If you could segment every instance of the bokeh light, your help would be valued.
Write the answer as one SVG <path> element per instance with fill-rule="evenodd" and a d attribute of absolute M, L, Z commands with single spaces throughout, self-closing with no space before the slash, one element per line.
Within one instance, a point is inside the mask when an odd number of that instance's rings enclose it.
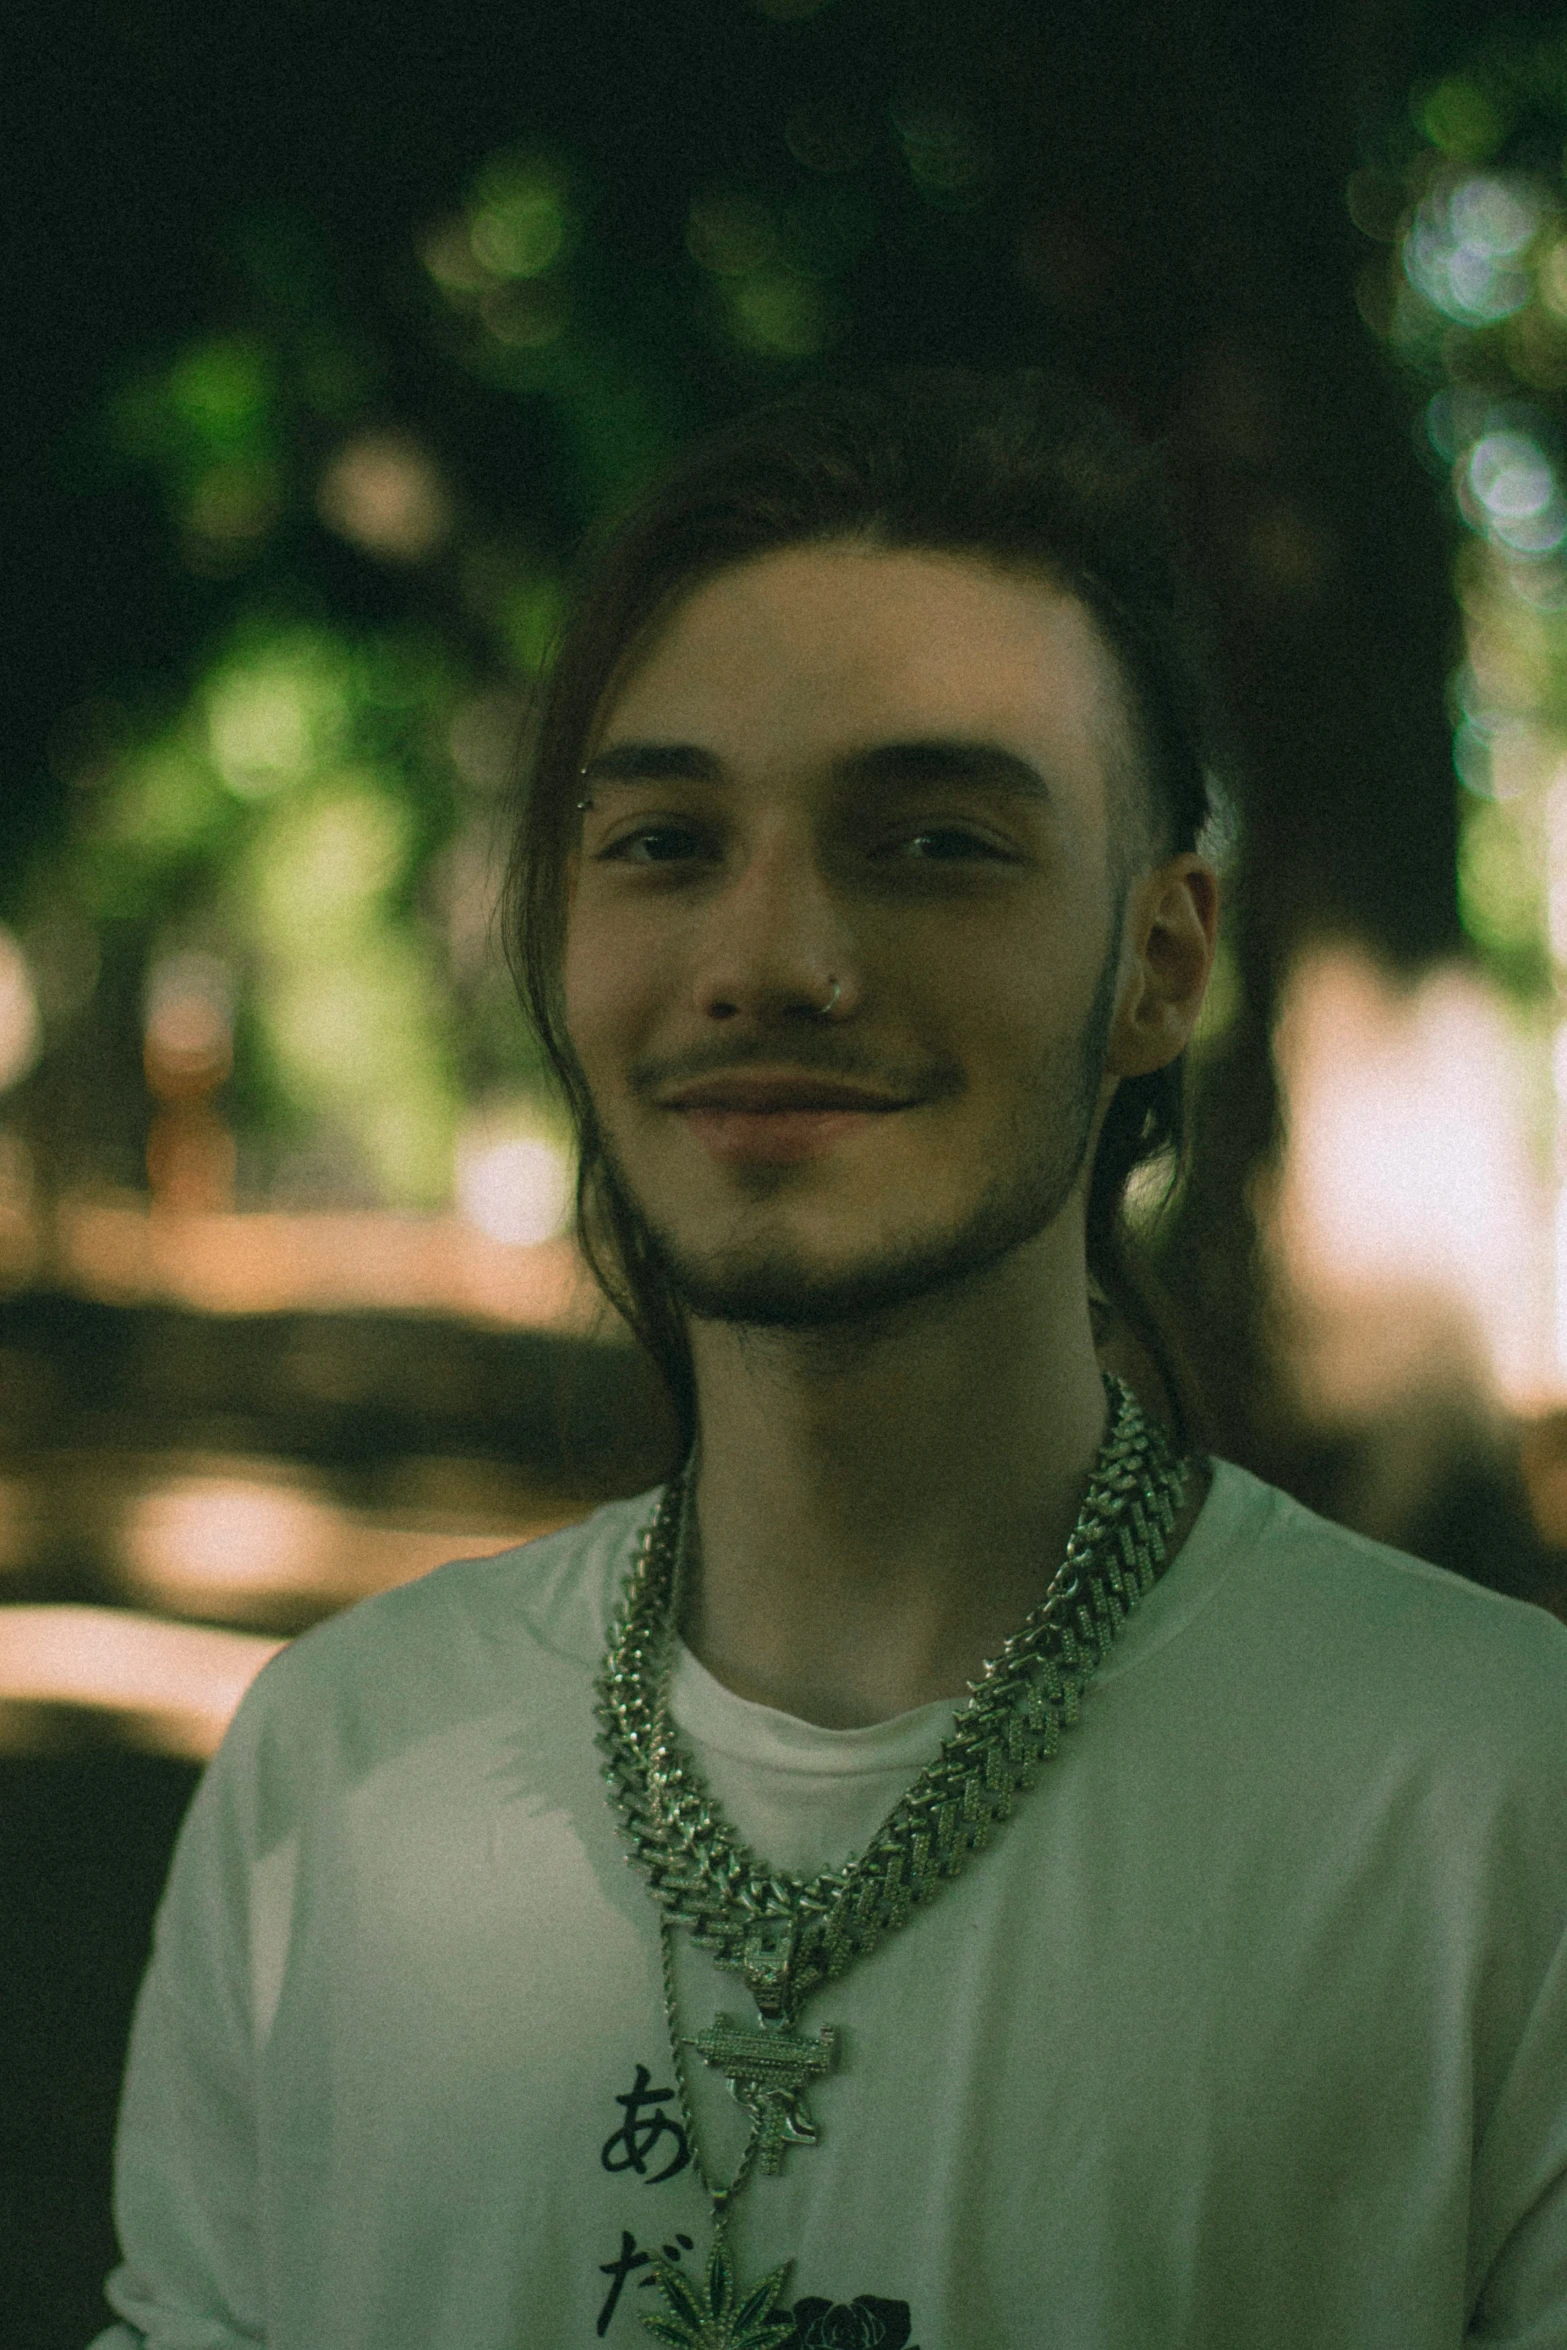
<path fill-rule="evenodd" d="M 523 1247 L 555 1239 L 569 1227 L 574 1197 L 574 1171 L 570 1154 L 560 1142 L 537 1131 L 526 1108 L 519 1111 L 482 1110 L 466 1122 L 457 1144 L 456 1195 L 460 1212 L 478 1229 L 499 1242 Z"/>
<path fill-rule="evenodd" d="M 844 314 L 831 286 L 811 265 L 821 241 L 810 238 L 814 215 L 803 213 L 788 223 L 760 196 L 741 190 L 720 188 L 695 199 L 688 217 L 687 246 L 693 260 L 716 281 L 727 332 L 743 349 L 774 358 L 803 359 L 825 350 L 841 331 Z"/>
<path fill-rule="evenodd" d="M 1480 1084 L 1479 1013 L 1450 1036 L 1464 1129 L 1450 1106 L 1447 1140 L 1427 1142 L 1456 1185 L 1469 1184 L 1472 1221 L 1501 1253 L 1489 1272 L 1498 1300 L 1486 1308 L 1475 1269 L 1458 1278 L 1454 1242 L 1425 1237 L 1472 1323 L 1487 1327 L 1485 1351 L 1503 1396 L 1538 1409 L 1567 1397 L 1567 786 L 1567 505 L 1562 476 L 1567 416 L 1567 181 L 1560 160 L 1567 121 L 1559 34 L 1502 32 L 1458 71 L 1417 93 L 1408 127 L 1391 131 L 1385 159 L 1355 175 L 1349 209 L 1366 234 L 1393 242 L 1387 297 L 1361 306 L 1424 397 L 1422 441 L 1451 483 L 1454 516 L 1465 526 L 1454 563 L 1465 649 L 1451 682 L 1453 764 L 1460 788 L 1457 910 L 1478 960 L 1489 1028 L 1493 1081 L 1511 1088 L 1512 1109 Z M 1530 1348 L 1496 1330 L 1507 1284 L 1536 1307 L 1541 1325 Z M 1475 1126 L 1512 1138 L 1482 1183 Z M 1424 1226 L 1409 1204 L 1388 1224 L 1392 1254 Z"/>
<path fill-rule="evenodd" d="M 444 545 L 454 526 L 453 507 L 436 466 L 410 435 L 389 428 L 359 434 L 345 444 L 323 472 L 317 495 L 317 510 L 329 527 L 376 558 L 401 563 L 419 563 Z"/>
<path fill-rule="evenodd" d="M 17 1083 L 31 1070 L 41 1045 L 42 1033 L 38 1004 L 28 959 L 18 938 L 7 928 L 0 924 L 0 1093 Z"/>
<path fill-rule="evenodd" d="M 436 224 L 423 238 L 420 252 L 428 275 L 451 310 L 473 321 L 482 332 L 482 347 L 467 354 L 482 365 L 484 344 L 492 356 L 514 353 L 523 361 L 557 343 L 570 322 L 568 267 L 578 241 L 580 217 L 567 172 L 556 158 L 528 150 L 505 150 L 489 158 L 477 174 L 465 210 Z"/>
<path fill-rule="evenodd" d="M 562 258 L 573 225 L 560 177 L 536 157 L 503 155 L 491 159 L 479 175 L 469 216 L 469 242 L 479 265 L 496 277 L 538 278 Z"/>
<path fill-rule="evenodd" d="M 1467 516 L 1478 510 L 1482 525 L 1500 543 L 1523 554 L 1538 555 L 1553 551 L 1567 534 L 1567 515 L 1550 460 L 1536 442 L 1521 432 L 1501 430 L 1485 433 L 1468 452 L 1459 489 L 1460 503 Z"/>
<path fill-rule="evenodd" d="M 992 176 L 989 145 L 962 103 L 938 91 L 905 88 L 894 97 L 890 111 L 913 182 L 927 201 L 945 210 L 968 210 L 983 202 Z"/>
<path fill-rule="evenodd" d="M 1274 1043 L 1286 1110 L 1286 1152 L 1271 1209 L 1271 1237 L 1302 1323 L 1295 1367 L 1313 1414 L 1329 1420 L 1363 1418 L 1433 1378 L 1472 1369 L 1481 1388 L 1523 1408 L 1554 1394 L 1567 1367 L 1557 1356 L 1549 1188 L 1535 1144 L 1528 1053 L 1502 1002 L 1473 975 L 1447 970 L 1414 987 L 1394 982 L 1358 950 L 1322 948 L 1302 958 L 1291 977 Z"/>
<path fill-rule="evenodd" d="M 272 1481 L 189 1477 L 145 1496 L 131 1510 L 123 1536 L 123 1559 L 132 1590 L 184 1613 L 229 1613 L 225 1601 L 238 1594 L 271 1599 L 307 1592 L 330 1580 L 337 1529 L 336 1512 L 301 1488 Z"/>
<path fill-rule="evenodd" d="M 205 693 L 208 747 L 213 766 L 226 787 L 243 800 L 263 799 L 308 779 L 337 750 L 347 719 L 346 678 L 330 642 L 317 633 L 293 632 L 259 638 L 238 648 L 213 673 Z"/>
<path fill-rule="evenodd" d="M 1537 191 L 1524 181 L 1491 174 L 1477 174 L 1451 179 L 1439 176 L 1419 206 L 1405 242 L 1404 259 L 1411 281 L 1441 312 L 1465 325 L 1489 324 L 1514 314 L 1532 298 L 1532 279 L 1523 257 L 1542 224 L 1543 204 Z"/>
<path fill-rule="evenodd" d="M 216 1627 L 166 1622 L 124 1607 L 21 1604 L 0 1608 L 0 1710 L 67 1704 L 113 1714 L 132 1743 L 193 1760 L 205 1761 L 216 1749 L 248 1684 L 282 1644 L 279 1640 Z"/>
<path fill-rule="evenodd" d="M 207 1093 L 225 1080 L 232 1066 L 233 971 L 223 960 L 210 954 L 188 950 L 168 956 L 150 967 L 145 991 L 144 1060 L 152 1090 L 168 1098 Z"/>

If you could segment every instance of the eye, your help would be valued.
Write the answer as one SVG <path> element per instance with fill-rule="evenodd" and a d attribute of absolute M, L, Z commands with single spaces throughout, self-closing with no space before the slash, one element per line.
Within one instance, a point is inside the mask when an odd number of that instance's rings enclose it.
<path fill-rule="evenodd" d="M 956 862 L 974 859 L 1005 860 L 1009 852 L 991 838 L 961 825 L 927 826 L 898 844 L 900 854 L 915 862 Z"/>
<path fill-rule="evenodd" d="M 605 844 L 596 854 L 598 862 L 618 862 L 633 865 L 659 865 L 699 860 L 710 853 L 709 844 L 695 827 L 675 824 L 644 825 L 625 833 Z"/>

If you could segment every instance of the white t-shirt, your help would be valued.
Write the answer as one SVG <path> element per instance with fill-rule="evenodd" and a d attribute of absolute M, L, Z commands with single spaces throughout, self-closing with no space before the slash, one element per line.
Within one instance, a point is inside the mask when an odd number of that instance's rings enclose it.
<path fill-rule="evenodd" d="M 808 2092 L 820 2139 L 748 2185 L 735 2214 L 736 2261 L 747 2284 L 786 2259 L 800 2350 L 1453 2350 L 1462 2342 L 1567 2350 L 1567 1629 L 1548 1616 L 1335 1529 L 1222 1463 L 1195 1530 L 1094 1681 L 1077 1725 L 988 1852 L 804 2012 L 803 2028 L 840 2027 L 841 2065 Z M 592 1742 L 591 1683 L 649 1496 L 521 1550 L 455 1565 L 355 1608 L 296 1642 L 260 1675 L 198 1795 L 181 1839 L 134 2034 L 117 2163 L 123 2264 L 104 2350 L 579 2350 L 649 2341 L 651 2252 L 704 2269 L 711 2228 L 677 2119 L 652 1899 L 625 1860 Z M 828 1731 L 739 1699 L 683 1657 L 674 1711 L 738 1829 L 782 1869 L 833 1864 L 864 1843 L 947 1729 L 942 1705 L 861 1731 Z M 752 2012 L 743 1985 L 680 1939 L 681 2028 Z M 714 2171 L 735 2159 L 746 2117 L 691 2051 L 699 2130 Z"/>

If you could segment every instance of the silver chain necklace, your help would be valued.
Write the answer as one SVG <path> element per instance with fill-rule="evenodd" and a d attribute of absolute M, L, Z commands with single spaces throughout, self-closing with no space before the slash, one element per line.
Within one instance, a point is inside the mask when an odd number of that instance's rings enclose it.
<path fill-rule="evenodd" d="M 664 2001 L 686 2142 L 713 2213 L 713 2244 L 703 2285 L 666 2260 L 654 2267 L 669 2313 L 642 2323 L 675 2350 L 780 2350 L 795 2329 L 777 2306 L 791 2262 L 742 2292 L 727 2241 L 733 2204 L 755 2173 L 777 2174 L 788 2148 L 817 2142 L 805 2092 L 833 2066 L 839 2033 L 829 2025 L 808 2036 L 795 2028 L 803 2001 L 872 1950 L 982 1850 L 1078 1718 L 1081 1696 L 1131 1611 L 1161 1574 L 1192 1470 L 1119 1379 L 1104 1378 L 1111 1418 L 1066 1552 L 1042 1599 L 982 1673 L 935 1759 L 916 1778 L 861 1855 L 806 1880 L 773 1874 L 725 1820 L 668 1713 L 689 1500 L 685 1471 L 670 1481 L 644 1534 L 614 1621 L 594 1697 L 606 1779 L 629 1854 L 658 1903 Z M 689 2045 L 725 2077 L 752 2121 L 746 2148 L 728 2185 L 713 2181 L 699 2152 L 682 2052 Z M 672 1955 L 676 1923 L 722 1967 L 743 1977 L 759 2012 L 756 2027 L 721 2012 L 703 2033 L 680 2032 Z"/>

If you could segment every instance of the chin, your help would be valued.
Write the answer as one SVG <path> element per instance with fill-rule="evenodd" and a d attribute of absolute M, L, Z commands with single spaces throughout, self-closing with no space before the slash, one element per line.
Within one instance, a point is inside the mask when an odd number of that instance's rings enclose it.
<path fill-rule="evenodd" d="M 666 1235 L 652 1235 L 668 1282 L 685 1311 L 695 1319 L 752 1328 L 786 1331 L 835 1330 L 876 1321 L 910 1305 L 940 1297 L 979 1279 L 1046 1227 L 1064 1202 L 1039 1199 L 1002 1220 L 982 1214 L 958 1231 L 914 1236 L 850 1263 L 825 1263 L 797 1244 L 694 1253 L 672 1243 Z"/>
<path fill-rule="evenodd" d="M 1095 1098 L 1084 1078 L 1065 1116 L 1056 1096 L 1046 1104 L 1051 1114 L 1002 1137 L 989 1162 L 999 1170 L 970 1190 L 966 1207 L 955 1200 L 950 1218 L 866 1235 L 855 1250 L 853 1229 L 867 1203 L 836 1218 L 819 1201 L 808 1215 L 756 1196 L 736 1217 L 732 1204 L 724 1213 L 725 1241 L 686 1237 L 641 1199 L 607 1147 L 604 1169 L 625 1213 L 640 1226 L 645 1249 L 683 1311 L 695 1320 L 777 1331 L 846 1330 L 971 1285 L 1053 1226 L 1072 1202 L 1087 1164 Z M 928 1181 L 921 1204 L 928 1214 L 933 1204 Z"/>

